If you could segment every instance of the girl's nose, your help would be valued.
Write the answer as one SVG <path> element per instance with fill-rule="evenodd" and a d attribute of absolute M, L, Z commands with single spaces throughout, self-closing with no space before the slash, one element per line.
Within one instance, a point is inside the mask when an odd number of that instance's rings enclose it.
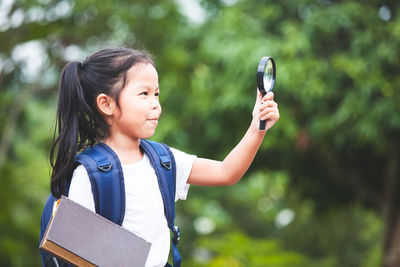
<path fill-rule="evenodd" d="M 152 105 L 152 109 L 159 109 L 161 107 L 159 102 L 158 98 L 153 98 Z"/>

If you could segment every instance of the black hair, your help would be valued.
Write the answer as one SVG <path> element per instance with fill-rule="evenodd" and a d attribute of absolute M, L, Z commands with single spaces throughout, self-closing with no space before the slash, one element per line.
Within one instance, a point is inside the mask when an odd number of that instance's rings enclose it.
<path fill-rule="evenodd" d="M 68 188 L 75 166 L 75 157 L 77 153 L 86 148 L 92 146 L 104 138 L 109 134 L 110 128 L 102 114 L 98 111 L 96 99 L 98 95 L 102 93 L 112 96 L 116 100 L 117 106 L 120 93 L 124 87 L 126 82 L 127 71 L 133 66 L 140 63 L 150 64 L 155 65 L 148 53 L 142 51 L 124 48 L 116 49 L 104 49 L 97 52 L 85 59 L 82 63 L 78 62 L 72 62 L 67 64 L 62 70 L 59 84 L 59 95 L 56 122 L 53 142 L 50 153 L 50 161 L 52 169 L 51 182 L 51 191 L 54 196 L 58 198 L 63 194 L 67 193 Z"/>

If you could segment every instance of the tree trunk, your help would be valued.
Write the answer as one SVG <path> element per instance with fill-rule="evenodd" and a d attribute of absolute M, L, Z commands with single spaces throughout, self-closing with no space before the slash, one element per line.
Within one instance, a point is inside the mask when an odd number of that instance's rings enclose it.
<path fill-rule="evenodd" d="M 400 266 L 400 182 L 397 176 L 398 172 L 398 150 L 396 145 L 394 145 L 389 155 L 389 159 L 386 168 L 384 199 L 384 215 L 386 226 L 384 240 L 383 262 L 383 266 L 390 267 Z"/>

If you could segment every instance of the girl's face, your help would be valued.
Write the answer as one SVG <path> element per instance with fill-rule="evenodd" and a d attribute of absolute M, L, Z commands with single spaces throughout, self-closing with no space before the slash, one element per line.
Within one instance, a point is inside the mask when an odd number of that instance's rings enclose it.
<path fill-rule="evenodd" d="M 111 135 L 116 135 L 120 137 L 130 139 L 143 138 L 143 139 L 151 137 L 154 133 L 157 126 L 159 117 L 161 113 L 161 107 L 159 101 L 159 92 L 158 75 L 156 69 L 150 63 L 140 63 L 133 66 L 127 73 L 127 78 L 126 83 L 119 96 L 119 106 L 113 119 L 111 127 Z"/>

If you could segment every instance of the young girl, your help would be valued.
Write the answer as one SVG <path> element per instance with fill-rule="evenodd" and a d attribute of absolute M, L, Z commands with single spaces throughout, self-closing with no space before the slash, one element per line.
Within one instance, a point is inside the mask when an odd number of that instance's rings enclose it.
<path fill-rule="evenodd" d="M 125 184 L 126 198 L 125 216 L 122 226 L 140 236 L 152 244 L 146 266 L 166 266 L 170 247 L 170 233 L 164 213 L 163 203 L 156 176 L 147 156 L 140 150 L 140 140 L 152 137 L 156 129 L 161 112 L 159 97 L 160 91 L 157 72 L 153 61 L 145 52 L 128 49 L 104 49 L 92 55 L 81 63 L 73 62 L 66 65 L 61 74 L 59 89 L 59 98 L 57 115 L 58 135 L 51 149 L 51 161 L 53 169 L 51 181 L 51 192 L 57 198 L 66 193 L 69 184 L 69 198 L 94 211 L 95 207 L 90 181 L 85 168 L 81 165 L 74 169 L 74 161 L 76 154 L 85 148 L 102 141 L 118 155 L 122 165 Z M 196 157 L 172 148 L 176 163 L 176 200 L 186 198 L 190 184 L 207 186 L 232 185 L 239 181 L 250 165 L 267 131 L 279 118 L 279 112 L 271 92 L 262 98 L 258 93 L 253 112 L 253 118 L 249 128 L 243 138 L 222 162 Z M 259 130 L 259 120 L 267 120 L 265 131 Z"/>

